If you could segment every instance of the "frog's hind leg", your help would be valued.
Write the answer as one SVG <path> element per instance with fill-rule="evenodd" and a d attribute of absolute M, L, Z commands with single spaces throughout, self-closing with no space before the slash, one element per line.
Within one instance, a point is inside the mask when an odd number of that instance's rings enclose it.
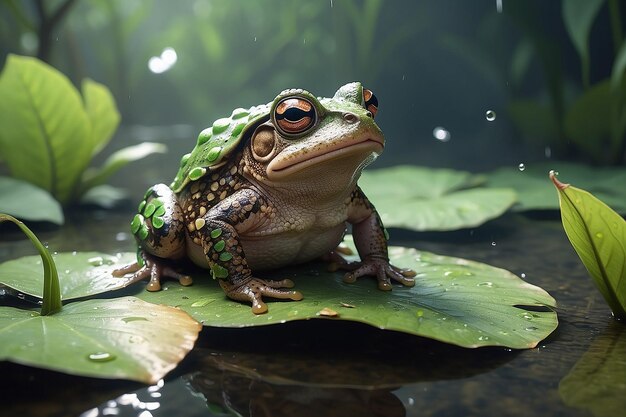
<path fill-rule="evenodd" d="M 157 184 L 148 190 L 139 206 L 138 211 L 131 223 L 131 230 L 139 245 L 138 262 L 113 271 L 113 275 L 122 276 L 128 273 L 134 273 L 130 283 L 150 278 L 147 288 L 150 291 L 158 291 L 161 287 L 161 277 L 168 277 L 176 279 L 183 285 L 189 285 L 193 282 L 190 277 L 179 273 L 167 264 L 167 259 L 178 259 L 183 257 L 185 252 L 185 235 L 183 213 L 174 193 L 170 188 L 163 184 Z"/>

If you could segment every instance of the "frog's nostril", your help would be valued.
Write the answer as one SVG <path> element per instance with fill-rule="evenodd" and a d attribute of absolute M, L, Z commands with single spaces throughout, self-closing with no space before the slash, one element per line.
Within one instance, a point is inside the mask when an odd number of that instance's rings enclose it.
<path fill-rule="evenodd" d="M 372 112 L 368 111 L 367 110 L 366 114 L 368 117 L 373 118 L 373 116 Z"/>
<path fill-rule="evenodd" d="M 352 113 L 345 113 L 343 116 L 344 120 L 348 123 L 352 124 L 357 122 L 358 119 L 356 115 Z"/>

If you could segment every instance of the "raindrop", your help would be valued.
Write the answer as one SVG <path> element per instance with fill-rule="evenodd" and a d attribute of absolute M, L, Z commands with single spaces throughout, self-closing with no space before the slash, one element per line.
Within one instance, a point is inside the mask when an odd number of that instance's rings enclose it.
<path fill-rule="evenodd" d="M 104 262 L 104 259 L 100 256 L 96 256 L 98 257 L 94 257 L 90 258 L 87 260 L 90 265 L 95 266 L 102 266 Z"/>
<path fill-rule="evenodd" d="M 496 0 L 496 7 L 497 13 L 502 13 L 503 9 L 503 7 L 502 0 Z"/>
<path fill-rule="evenodd" d="M 519 171 L 523 171 L 527 168 L 526 167 L 524 163 L 520 163 L 518 166 Z"/>
<path fill-rule="evenodd" d="M 491 246 L 496 246 L 496 242 L 494 241 L 492 241 L 491 244 Z"/>
<path fill-rule="evenodd" d="M 525 278 L 526 276 L 526 274 L 525 273 L 521 273 L 520 276 L 521 278 Z"/>
<path fill-rule="evenodd" d="M 554 170 L 550 170 L 549 173 L 551 175 L 558 176 L 559 174 L 559 172 Z"/>
<path fill-rule="evenodd" d="M 496 112 L 492 110 L 488 110 L 485 115 L 486 119 L 486 120 L 491 122 L 495 120 L 496 118 Z"/>
<path fill-rule="evenodd" d="M 546 146 L 544 150 L 544 154 L 546 158 L 551 158 L 551 152 L 552 154 L 551 147 L 547 146 Z"/>
<path fill-rule="evenodd" d="M 88 359 L 94 362 L 106 362 L 114 360 L 116 358 L 115 355 L 111 354 L 107 352 L 96 352 L 88 355 Z"/>
<path fill-rule="evenodd" d="M 492 282 L 482 282 L 476 285 L 479 286 L 488 287 L 490 288 L 494 286 Z"/>
<path fill-rule="evenodd" d="M 526 320 L 533 320 L 533 316 L 529 313 L 525 312 L 519 315 L 520 317 Z"/>
<path fill-rule="evenodd" d="M 529 326 L 524 329 L 528 331 L 533 331 L 538 330 L 538 328 L 534 326 Z"/>
<path fill-rule="evenodd" d="M 601 239 L 603 238 L 603 234 L 601 232 L 598 232 L 594 235 L 598 238 Z"/>
<path fill-rule="evenodd" d="M 481 336 L 477 339 L 480 341 L 485 341 L 489 340 L 489 337 L 487 336 Z"/>
<path fill-rule="evenodd" d="M 408 400 L 408 404 L 409 406 L 413 406 L 415 404 L 415 400 L 411 397 L 409 397 Z"/>
<path fill-rule="evenodd" d="M 124 232 L 118 232 L 115 237 L 116 241 L 127 241 L 129 238 L 129 234 Z"/>
<path fill-rule="evenodd" d="M 448 131 L 444 128 L 440 126 L 433 128 L 433 136 L 438 140 L 442 142 L 448 142 L 451 138 L 449 131 Z"/>

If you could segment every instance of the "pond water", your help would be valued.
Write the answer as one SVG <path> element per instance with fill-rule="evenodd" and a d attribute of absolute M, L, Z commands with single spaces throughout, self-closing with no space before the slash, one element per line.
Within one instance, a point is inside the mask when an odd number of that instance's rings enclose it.
<path fill-rule="evenodd" d="M 479 228 L 440 234 L 392 230 L 392 244 L 415 247 L 437 253 L 467 258 L 505 268 L 546 289 L 558 302 L 559 328 L 534 349 L 517 351 L 501 348 L 465 349 L 393 332 L 380 331 L 365 325 L 318 320 L 251 329 L 204 329 L 197 346 L 179 368 L 157 386 L 147 387 L 131 382 L 91 380 L 5 363 L 1 364 L 2 415 L 49 416 L 83 415 L 88 416 L 190 416 L 209 415 L 336 416 L 355 415 L 370 416 L 438 415 L 445 416 L 496 415 L 507 416 L 546 415 L 563 416 L 616 415 L 626 407 L 626 327 L 612 318 L 611 313 L 570 246 L 557 219 L 539 219 L 510 214 Z M 126 230 L 130 210 L 79 212 L 70 215 L 69 223 L 61 229 L 42 230 L 37 232 L 53 251 L 96 250 L 113 253 L 133 248 Z M 17 231 L 4 227 L 0 243 L 0 261 L 34 252 Z"/>

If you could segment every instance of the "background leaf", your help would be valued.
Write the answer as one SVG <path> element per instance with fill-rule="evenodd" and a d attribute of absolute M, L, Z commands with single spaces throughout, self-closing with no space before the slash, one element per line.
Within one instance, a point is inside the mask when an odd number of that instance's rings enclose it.
<path fill-rule="evenodd" d="M 616 317 L 626 319 L 626 221 L 619 215 L 602 202 L 586 191 L 559 182 L 554 175 L 550 175 L 558 191 L 563 226 L 571 243 Z"/>
<path fill-rule="evenodd" d="M 104 184 L 110 176 L 129 163 L 138 160 L 155 153 L 165 153 L 167 148 L 164 144 L 149 142 L 144 142 L 137 145 L 126 147 L 115 152 L 108 157 L 101 168 L 97 169 L 91 169 L 85 172 L 81 186 L 82 194 L 93 187 Z"/>
<path fill-rule="evenodd" d="M 518 203 L 512 208 L 519 211 L 532 210 L 559 210 L 558 198 L 549 183 L 545 179 L 550 170 L 555 170 L 568 179 L 593 193 L 618 212 L 626 214 L 626 169 L 614 167 L 593 167 L 575 163 L 559 161 L 550 161 L 525 164 L 525 169 L 521 172 L 518 167 L 509 167 L 501 168 L 488 174 L 487 186 L 496 188 L 507 187 L 514 188 L 518 196 Z"/>
<path fill-rule="evenodd" d="M 154 292 L 143 291 L 137 296 L 147 301 L 175 306 L 187 312 L 206 326 L 227 327 L 244 327 L 283 323 L 289 321 L 323 318 L 319 313 L 325 308 L 337 311 L 338 317 L 324 319 L 357 321 L 379 328 L 404 332 L 466 347 L 493 346 L 506 346 L 519 349 L 533 347 L 557 327 L 557 313 L 546 307 L 554 307 L 556 301 L 543 290 L 523 281 L 508 271 L 475 262 L 418 251 L 413 249 L 395 247 L 390 249 L 390 257 L 395 265 L 416 269 L 418 283 L 412 288 L 395 287 L 390 293 L 378 290 L 373 279 L 364 278 L 353 284 L 344 284 L 339 273 L 323 272 L 326 265 L 320 264 L 287 268 L 273 272 L 269 278 L 292 278 L 305 298 L 298 302 L 268 302 L 269 313 L 254 316 L 249 305 L 232 301 L 226 298 L 218 284 L 206 272 L 195 274 L 193 286 L 183 287 L 176 283 L 165 283 L 166 291 Z M 524 310 L 523 306 L 533 306 L 533 311 Z"/>
<path fill-rule="evenodd" d="M 583 80 L 583 84 L 587 87 L 589 86 L 589 38 L 592 26 L 605 0 L 562 0 L 562 13 L 565 27 L 581 59 L 581 64 Z"/>
<path fill-rule="evenodd" d="M 64 217 L 62 209 L 59 203 L 46 191 L 27 182 L 9 177 L 0 177 L 0 213 L 4 213 L 12 215 L 22 220 L 35 221 L 48 221 L 59 225 L 64 223 Z"/>
<path fill-rule="evenodd" d="M 96 154 L 106 146 L 115 132 L 120 122 L 121 117 L 118 110 L 114 99 L 109 89 L 105 86 L 89 79 L 85 79 L 82 84 L 82 91 L 86 112 L 91 122 L 92 155 Z"/>
<path fill-rule="evenodd" d="M 164 306 L 156 306 L 131 297 L 125 297 L 108 300 L 91 300 L 65 305 L 61 311 L 51 316 L 42 316 L 32 311 L 0 306 L 0 359 L 73 374 L 105 378 L 124 378 L 154 384 L 178 364 L 192 348 L 200 330 L 201 326 L 182 311 Z"/>
<path fill-rule="evenodd" d="M 82 172 L 90 160 L 92 148 L 89 120 L 84 110 L 82 100 L 78 92 L 65 76 L 53 68 L 33 58 L 9 55 L 0 80 L 0 126 L 0 152 L 14 177 L 28 181 L 48 191 L 63 204 L 68 202 Z"/>
<path fill-rule="evenodd" d="M 75 252 L 73 253 L 61 253 L 53 255 L 53 259 L 57 267 L 59 278 L 61 297 L 64 301 L 86 297 L 122 288 L 128 285 L 129 279 L 114 277 L 110 274 L 112 270 L 122 265 L 131 263 L 136 260 L 136 255 L 128 253 L 122 254 L 118 257 L 95 252 Z M 27 256 L 21 258 L 10 260 L 0 264 L 0 283 L 22 293 L 36 297 L 42 298 L 42 268 L 39 256 Z"/>
<path fill-rule="evenodd" d="M 495 189 L 473 188 L 485 181 L 485 177 L 466 172 L 443 169 L 433 169 L 409 166 L 399 166 L 384 169 L 365 171 L 359 181 L 361 188 L 376 207 L 386 227 L 402 227 L 420 231 L 434 230 L 443 231 L 477 226 L 504 213 L 516 200 L 515 192 L 510 189 Z"/>

